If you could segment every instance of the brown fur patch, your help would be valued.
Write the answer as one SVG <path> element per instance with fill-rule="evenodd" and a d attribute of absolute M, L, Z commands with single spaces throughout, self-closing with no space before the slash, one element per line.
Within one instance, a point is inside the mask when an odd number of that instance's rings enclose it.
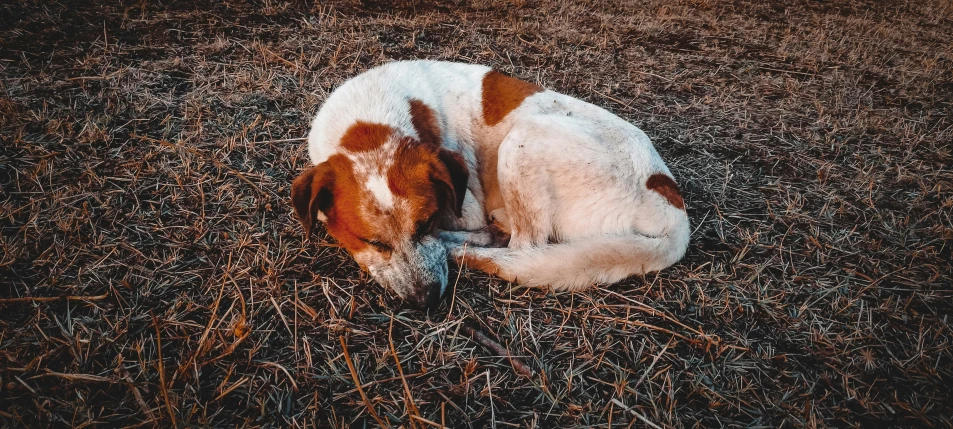
<path fill-rule="evenodd" d="M 334 173 L 329 163 L 325 162 L 317 166 L 313 166 L 295 178 L 292 184 L 292 191 L 291 195 L 292 203 L 295 213 L 304 230 L 307 238 L 311 237 L 316 221 L 316 213 L 331 201 L 331 187 L 333 187 Z"/>
<path fill-rule="evenodd" d="M 481 257 L 470 254 L 464 254 L 455 258 L 459 267 L 466 265 L 468 268 L 478 270 L 491 275 L 499 275 L 500 269 L 498 265 L 489 258 Z"/>
<path fill-rule="evenodd" d="M 378 148 L 384 144 L 393 133 L 393 129 L 386 125 L 361 121 L 357 121 L 347 129 L 340 141 L 340 146 L 350 151 L 357 152 L 366 152 Z"/>
<path fill-rule="evenodd" d="M 337 154 L 315 168 L 326 170 L 334 178 L 329 181 L 325 178 L 322 182 L 317 182 L 319 177 L 315 177 L 315 186 L 325 186 L 330 188 L 331 196 L 330 206 L 325 213 L 328 219 L 325 225 L 328 233 L 350 252 L 357 252 L 363 250 L 367 245 L 361 238 L 368 238 L 372 235 L 373 231 L 366 221 L 358 215 L 358 208 L 364 206 L 364 200 L 368 197 L 354 176 L 352 163 L 345 155 Z M 319 189 L 311 189 L 314 195 L 318 194 Z"/>
<path fill-rule="evenodd" d="M 417 99 L 411 99 L 409 102 L 412 123 L 418 134 L 421 143 L 434 147 L 438 147 L 441 145 L 440 130 L 436 117 L 432 109 L 423 102 Z"/>
<path fill-rule="evenodd" d="M 409 103 L 412 123 L 420 138 L 421 143 L 436 152 L 438 160 L 444 165 L 449 176 L 445 178 L 438 165 L 434 165 L 435 170 L 434 178 L 442 185 L 448 186 L 454 200 L 454 210 L 458 217 L 462 215 L 462 207 L 465 195 L 469 173 L 464 160 L 460 155 L 441 148 L 442 144 L 440 128 L 435 113 L 428 105 L 417 99 L 411 99 Z"/>
<path fill-rule="evenodd" d="M 498 124 L 513 110 L 520 106 L 527 97 L 544 90 L 540 86 L 511 77 L 505 75 L 495 71 L 490 71 L 483 77 L 482 100 L 483 116 L 486 124 L 492 126 Z"/>
<path fill-rule="evenodd" d="M 443 149 L 438 149 L 438 158 L 446 170 L 447 174 L 445 177 L 441 171 L 435 174 L 434 178 L 440 186 L 444 187 L 443 191 L 449 193 L 448 197 L 453 204 L 453 208 L 455 213 L 458 217 L 462 216 L 462 208 L 464 203 L 469 177 L 469 170 L 463 157 L 456 153 Z"/>
<path fill-rule="evenodd" d="M 476 147 L 478 163 L 478 175 L 484 195 L 484 209 L 486 213 L 490 213 L 494 210 L 504 207 L 503 199 L 498 181 L 498 151 L 499 145 L 483 144 Z"/>
<path fill-rule="evenodd" d="M 387 171 L 388 187 L 406 202 L 387 212 L 380 211 L 365 184 L 365 178 L 355 175 L 353 162 L 344 154 L 336 154 L 320 165 L 311 169 L 327 172 L 314 177 L 324 177 L 320 183 L 315 179 L 315 187 L 306 191 L 318 195 L 320 191 L 319 186 L 330 189 L 330 203 L 324 212 L 327 217 L 325 224 L 327 232 L 343 247 L 353 254 L 371 250 L 388 258 L 389 253 L 373 246 L 367 241 L 377 241 L 391 246 L 410 236 L 439 209 L 440 191 L 434 185 L 433 165 L 439 161 L 435 151 L 409 138 L 404 138 L 399 143 L 395 156 L 395 166 Z M 305 192 L 300 183 L 297 190 L 299 194 Z M 301 182 L 308 180 L 302 177 Z"/>
<path fill-rule="evenodd" d="M 402 197 L 408 197 L 416 190 L 424 188 L 430 188 L 430 177 L 432 165 L 437 160 L 434 152 L 411 138 L 405 138 L 400 141 L 394 154 L 393 165 L 387 172 L 388 186 L 395 195 Z"/>
<path fill-rule="evenodd" d="M 658 193 L 667 199 L 670 204 L 679 209 L 684 210 L 685 207 L 683 198 L 675 181 L 671 178 L 661 173 L 656 173 L 649 178 L 646 183 L 647 188 Z"/>
<path fill-rule="evenodd" d="M 439 161 L 434 150 L 410 138 L 404 138 L 400 142 L 394 156 L 394 163 L 387 173 L 388 186 L 395 196 L 398 196 L 407 201 L 409 210 L 408 217 L 410 221 L 405 227 L 411 228 L 415 222 L 424 220 L 434 213 L 439 207 L 439 196 L 434 184 L 434 173 L 435 167 Z M 408 234 L 413 231 L 404 231 Z"/>
<path fill-rule="evenodd" d="M 410 138 L 401 139 L 394 157 L 394 163 L 387 173 L 388 185 L 394 194 L 408 200 L 412 207 L 424 207 L 433 204 L 437 207 L 450 203 L 456 215 L 461 216 L 463 198 L 466 191 L 467 177 L 468 173 L 461 157 L 449 151 L 420 143 Z"/>

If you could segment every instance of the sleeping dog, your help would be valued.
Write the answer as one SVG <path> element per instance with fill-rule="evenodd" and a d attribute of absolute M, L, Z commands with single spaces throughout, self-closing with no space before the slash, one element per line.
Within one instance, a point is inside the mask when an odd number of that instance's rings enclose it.
<path fill-rule="evenodd" d="M 375 280 L 415 306 L 434 306 L 448 286 L 448 259 L 523 285 L 573 290 L 666 268 L 684 256 L 690 236 L 689 221 L 678 186 L 646 134 L 632 124 L 597 106 L 491 70 L 484 66 L 432 61 L 399 61 L 376 67 L 344 83 L 330 95 L 312 122 L 307 148 L 313 165 L 292 182 L 293 209 L 309 237 L 318 221 Z"/>

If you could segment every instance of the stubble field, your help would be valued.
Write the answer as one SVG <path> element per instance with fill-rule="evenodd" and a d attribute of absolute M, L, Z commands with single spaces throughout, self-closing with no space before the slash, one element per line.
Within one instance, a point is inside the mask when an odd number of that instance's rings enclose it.
<path fill-rule="evenodd" d="M 363 3 L 231 2 L 48 2 L 0 6 L 0 427 L 434 427 L 950 427 L 953 423 L 953 169 L 953 6 L 948 2 L 723 2 L 702 0 L 611 2 L 461 0 L 457 2 Z M 660 273 L 574 294 L 517 288 L 472 270 L 451 271 L 456 288 L 434 314 L 413 311 L 368 278 L 323 232 L 309 244 L 289 206 L 290 182 L 308 163 L 302 140 L 310 119 L 330 91 L 346 79 L 379 63 L 412 57 L 478 63 L 603 106 L 646 130 L 682 187 L 695 233 L 684 261 Z M 469 326 L 484 332 L 535 371 L 530 377 L 465 334 Z"/>

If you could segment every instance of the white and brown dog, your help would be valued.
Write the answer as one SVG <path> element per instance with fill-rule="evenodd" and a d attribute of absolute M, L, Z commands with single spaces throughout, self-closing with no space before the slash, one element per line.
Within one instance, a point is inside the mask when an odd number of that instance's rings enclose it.
<path fill-rule="evenodd" d="M 292 198 L 296 214 L 309 236 L 318 220 L 323 221 L 328 231 L 374 279 L 414 305 L 436 305 L 448 284 L 448 258 L 519 284 L 566 290 L 619 281 L 631 275 L 660 270 L 678 261 L 686 251 L 690 233 L 689 222 L 676 182 L 645 133 L 617 116 L 592 104 L 504 75 L 484 66 L 428 61 L 386 63 L 349 80 L 332 93 L 314 119 L 308 139 L 309 156 L 315 165 L 293 181 Z"/>

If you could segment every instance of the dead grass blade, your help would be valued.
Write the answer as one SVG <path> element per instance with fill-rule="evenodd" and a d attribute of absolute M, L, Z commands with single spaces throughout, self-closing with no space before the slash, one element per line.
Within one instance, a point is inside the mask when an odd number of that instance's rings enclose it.
<path fill-rule="evenodd" d="M 396 367 L 404 389 L 406 407 L 408 416 L 412 419 L 415 417 L 420 418 L 420 414 L 414 401 L 413 396 L 403 372 L 400 360 L 393 343 L 393 338 L 392 334 L 393 330 L 393 317 L 391 317 L 388 329 L 388 341 L 391 353 L 394 359 Z M 417 425 L 411 421 L 411 426 L 415 426 Z"/>
<path fill-rule="evenodd" d="M 361 385 L 359 377 L 349 354 L 344 336 L 339 337 L 344 357 L 348 367 L 353 381 L 361 397 L 365 404 L 368 411 L 381 427 L 387 428 L 391 427 L 387 423 L 380 418 L 376 412 L 375 409 L 367 397 Z"/>
<path fill-rule="evenodd" d="M 177 428 L 176 418 L 169 398 L 164 368 L 164 362 L 162 354 L 162 348 L 160 327 L 156 316 L 150 310 L 150 313 L 156 333 L 156 349 L 158 357 L 158 365 L 160 377 L 160 388 L 167 411 L 173 428 Z"/>

